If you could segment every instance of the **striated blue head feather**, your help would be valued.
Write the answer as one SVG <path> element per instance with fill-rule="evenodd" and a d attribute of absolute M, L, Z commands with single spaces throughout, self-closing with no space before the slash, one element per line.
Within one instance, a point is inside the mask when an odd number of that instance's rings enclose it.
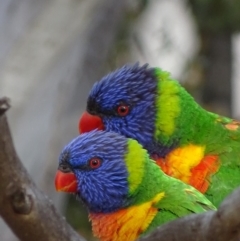
<path fill-rule="evenodd" d="M 80 135 L 69 143 L 63 150 L 59 158 L 60 164 L 64 164 L 69 166 L 76 176 L 78 181 L 78 196 L 87 206 L 91 212 L 102 212 L 102 213 L 114 211 L 127 205 L 128 187 L 128 180 L 127 182 L 128 175 L 127 168 L 124 160 L 124 156 L 127 150 L 127 138 L 112 132 L 100 131 L 94 131 Z M 91 164 L 91 161 L 96 159 L 100 160 L 100 164 L 98 168 L 94 168 Z"/>
<path fill-rule="evenodd" d="M 156 113 L 156 106 L 155 101 L 157 90 L 157 80 L 154 72 L 154 68 L 148 68 L 147 64 L 140 67 L 138 63 L 132 66 L 126 65 L 102 78 L 100 81 L 95 84 L 90 92 L 87 105 L 87 111 L 93 115 L 97 115 L 101 117 L 105 128 L 108 131 L 113 131 L 130 138 L 136 139 L 140 143 L 148 150 L 150 154 L 156 154 L 160 156 L 164 156 L 169 152 L 171 147 L 160 146 L 155 140 L 154 136 Z M 118 112 L 118 107 L 123 104 L 129 107 L 129 113 L 125 116 L 120 116 Z"/>

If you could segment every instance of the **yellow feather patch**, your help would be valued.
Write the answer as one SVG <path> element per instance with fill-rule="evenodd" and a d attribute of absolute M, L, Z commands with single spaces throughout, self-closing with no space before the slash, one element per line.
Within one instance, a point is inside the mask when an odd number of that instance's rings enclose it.
<path fill-rule="evenodd" d="M 137 188 L 141 182 L 144 174 L 144 167 L 147 153 L 145 149 L 142 148 L 140 144 L 136 141 L 132 139 L 131 138 L 128 142 L 128 151 L 125 157 L 126 164 L 128 171 L 129 174 L 128 178 L 129 188 L 130 193 L 133 193 Z"/>
<path fill-rule="evenodd" d="M 190 145 L 184 147 L 178 148 L 177 148 L 172 151 L 166 156 L 165 161 L 170 168 L 171 170 L 170 169 L 171 174 L 170 175 L 187 183 L 188 183 L 190 178 L 192 174 L 191 169 L 199 164 L 204 157 L 205 146 L 199 146 L 190 144 Z"/>
<path fill-rule="evenodd" d="M 157 79 L 159 79 L 158 84 L 158 88 L 159 92 L 157 96 L 156 102 L 157 112 L 156 121 L 155 126 L 156 124 L 155 138 L 156 138 L 160 135 L 171 136 L 173 133 L 175 129 L 175 120 L 180 114 L 181 109 L 180 108 L 179 86 L 177 85 L 175 81 L 169 81 L 170 77 L 170 75 L 168 72 L 162 71 L 160 69 L 156 70 Z"/>
<path fill-rule="evenodd" d="M 122 209 L 116 212 L 107 214 L 99 213 L 92 213 L 88 216 L 92 222 L 92 227 L 94 235 L 102 241 L 133 241 L 137 239 L 148 227 L 154 218 L 158 211 L 159 210 L 153 206 L 160 201 L 164 196 L 164 192 L 158 194 L 150 201 L 137 206 L 133 206 L 126 209 Z"/>

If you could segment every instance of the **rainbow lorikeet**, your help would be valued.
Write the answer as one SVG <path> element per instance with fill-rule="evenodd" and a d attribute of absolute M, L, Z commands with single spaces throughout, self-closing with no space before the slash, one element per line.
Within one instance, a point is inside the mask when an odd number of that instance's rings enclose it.
<path fill-rule="evenodd" d="M 215 208 L 205 196 L 192 187 L 179 180 L 166 175 L 150 158 L 146 150 L 135 140 L 127 138 L 114 132 L 98 131 L 94 131 L 80 135 L 69 143 L 63 150 L 59 159 L 59 165 L 55 180 L 56 190 L 74 193 L 85 203 L 89 210 L 89 217 L 92 222 L 92 228 L 95 235 L 102 241 L 132 241 L 149 232 L 158 226 L 171 220 L 193 213 L 199 213 L 209 210 L 215 210 Z"/>
<path fill-rule="evenodd" d="M 216 206 L 235 188 L 240 184 L 240 122 L 209 112 L 199 106 L 188 92 L 176 81 L 171 78 L 169 73 L 157 68 L 150 68 L 146 65 L 140 66 L 136 64 L 133 66 L 125 66 L 107 75 L 94 85 L 89 95 L 87 103 L 87 111 L 82 116 L 79 123 L 79 128 L 81 133 L 89 131 L 96 128 L 119 133 L 127 137 L 135 139 L 142 144 L 165 173 L 181 180 L 191 185 L 206 195 L 211 202 Z"/>

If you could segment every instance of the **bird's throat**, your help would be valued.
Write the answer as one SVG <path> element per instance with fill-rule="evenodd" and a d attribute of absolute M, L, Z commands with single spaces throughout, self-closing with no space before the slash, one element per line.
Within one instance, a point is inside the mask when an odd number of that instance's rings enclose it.
<path fill-rule="evenodd" d="M 129 208 L 122 209 L 116 212 L 105 214 L 107 213 L 90 213 L 89 218 L 92 222 L 92 227 L 94 235 L 102 241 L 134 241 L 148 228 L 158 211 L 154 204 L 156 203 L 164 197 L 164 193 L 158 193 L 153 199 L 148 202 L 138 205 L 129 207 Z"/>

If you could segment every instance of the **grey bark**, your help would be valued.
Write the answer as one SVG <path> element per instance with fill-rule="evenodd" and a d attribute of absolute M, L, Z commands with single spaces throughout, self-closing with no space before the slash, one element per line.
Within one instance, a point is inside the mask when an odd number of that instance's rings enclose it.
<path fill-rule="evenodd" d="M 240 240 L 240 219 L 239 215 L 240 211 L 240 188 L 238 188 L 228 197 L 224 200 L 218 209 L 218 211 L 211 211 L 201 214 L 196 214 L 185 217 L 174 221 L 164 225 L 159 228 L 149 235 L 139 240 L 140 241 L 203 241 L 236 241 Z"/>
<path fill-rule="evenodd" d="M 8 101 L 5 97 L 0 100 L 0 171 L 1 175 L 0 180 L 0 214 L 18 237 L 24 241 L 33 241 L 31 240 L 40 241 L 65 241 L 84 241 L 84 239 L 77 234 L 66 222 L 64 218 L 59 215 L 53 204 L 46 195 L 39 190 L 21 163 L 15 151 L 12 140 L 6 117 L 4 113 L 9 107 Z"/>
<path fill-rule="evenodd" d="M 53 179 L 57 165 L 58 156 L 62 148 L 67 142 L 78 134 L 78 120 L 85 106 L 87 94 L 93 82 L 103 75 L 108 52 L 114 44 L 116 35 L 120 25 L 125 16 L 128 1 L 107 0 L 91 1 L 72 0 L 68 1 L 62 0 L 39 1 L 35 0 L 0 0 L 0 12 L 9 12 L 0 16 L 0 29 L 3 33 L 0 38 L 0 96 L 7 95 L 11 98 L 13 105 L 8 115 L 9 123 L 13 132 L 13 138 L 16 145 L 16 149 L 26 168 L 36 183 L 53 201 L 58 210 L 62 210 L 64 205 L 63 199 L 67 196 L 55 192 L 53 184 Z M 10 241 L 16 240 L 7 232 L 7 228 L 0 221 L 1 240 Z"/>

